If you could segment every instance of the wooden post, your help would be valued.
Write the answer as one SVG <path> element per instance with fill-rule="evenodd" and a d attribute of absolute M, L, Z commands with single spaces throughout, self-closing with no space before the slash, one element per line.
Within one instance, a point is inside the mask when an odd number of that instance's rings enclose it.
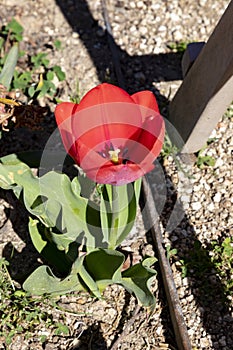
<path fill-rule="evenodd" d="M 233 100 L 233 0 L 231 1 L 229 5 L 206 44 L 188 72 L 170 105 L 170 113 L 169 120 L 179 133 L 184 142 L 183 153 L 192 153 L 201 149 L 205 144 L 209 136 L 219 120 Z"/>

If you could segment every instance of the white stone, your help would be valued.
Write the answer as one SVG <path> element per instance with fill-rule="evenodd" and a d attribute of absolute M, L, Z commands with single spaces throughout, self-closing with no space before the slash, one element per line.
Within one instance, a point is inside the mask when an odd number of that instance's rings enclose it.
<path fill-rule="evenodd" d="M 142 35 L 146 35 L 148 31 L 147 28 L 148 27 L 143 27 L 145 26 L 139 28 L 140 35 L 141 34 Z"/>
<path fill-rule="evenodd" d="M 180 19 L 180 18 L 177 14 L 173 13 L 170 13 L 170 19 L 173 21 L 179 21 Z"/>
<path fill-rule="evenodd" d="M 201 338 L 200 340 L 200 344 L 201 348 L 205 349 L 209 347 L 209 340 L 206 338 Z"/>
<path fill-rule="evenodd" d="M 160 327 L 157 327 L 156 331 L 157 335 L 161 336 L 163 331 L 163 326 L 158 326 Z"/>
<path fill-rule="evenodd" d="M 195 202 L 191 204 L 193 210 L 197 211 L 201 209 L 202 208 L 202 204 L 199 202 Z"/>
<path fill-rule="evenodd" d="M 215 168 L 221 167 L 224 163 L 224 161 L 220 158 L 218 158 L 215 163 L 215 167 L 214 165 Z"/>
<path fill-rule="evenodd" d="M 134 8 L 132 9 L 136 8 L 136 5 L 134 1 L 131 1 L 129 4 L 131 8 Z"/>
<path fill-rule="evenodd" d="M 215 207 L 213 202 L 211 202 L 207 207 L 208 210 L 210 211 L 214 211 Z"/>
<path fill-rule="evenodd" d="M 215 203 L 219 203 L 221 200 L 221 193 L 217 192 L 213 198 L 213 200 Z"/>
<path fill-rule="evenodd" d="M 183 37 L 183 35 L 179 30 L 175 30 L 172 34 L 173 35 L 173 39 L 176 41 L 181 41 Z"/>
<path fill-rule="evenodd" d="M 143 8 L 144 6 L 144 5 L 143 1 L 138 1 L 137 4 L 138 9 L 139 8 Z"/>
<path fill-rule="evenodd" d="M 190 201 L 190 196 L 184 195 L 182 195 L 180 199 L 181 199 L 181 202 L 189 203 Z"/>
<path fill-rule="evenodd" d="M 167 27 L 163 25 L 161 25 L 158 29 L 159 32 L 162 32 L 167 31 Z"/>

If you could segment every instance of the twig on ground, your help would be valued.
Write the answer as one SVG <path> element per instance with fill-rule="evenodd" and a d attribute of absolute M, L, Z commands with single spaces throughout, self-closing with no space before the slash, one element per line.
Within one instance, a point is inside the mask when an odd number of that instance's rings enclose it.
<path fill-rule="evenodd" d="M 133 314 L 129 321 L 127 322 L 124 329 L 115 342 L 114 342 L 110 348 L 112 350 L 117 350 L 118 346 L 123 340 L 128 333 L 130 328 L 136 319 L 140 314 L 139 312 L 141 308 L 141 306 L 137 305 L 136 306 L 134 310 Z"/>

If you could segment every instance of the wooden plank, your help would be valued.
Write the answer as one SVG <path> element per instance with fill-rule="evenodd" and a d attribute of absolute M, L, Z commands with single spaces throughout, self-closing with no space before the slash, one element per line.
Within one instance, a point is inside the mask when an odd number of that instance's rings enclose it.
<path fill-rule="evenodd" d="M 233 100 L 233 0 L 232 0 L 212 34 L 184 79 L 182 84 L 176 94 L 170 105 L 170 113 L 169 120 L 176 129 L 185 143 L 182 152 L 187 153 L 192 153 L 201 149 L 219 120 Z M 169 136 L 173 139 L 172 135 Z"/>

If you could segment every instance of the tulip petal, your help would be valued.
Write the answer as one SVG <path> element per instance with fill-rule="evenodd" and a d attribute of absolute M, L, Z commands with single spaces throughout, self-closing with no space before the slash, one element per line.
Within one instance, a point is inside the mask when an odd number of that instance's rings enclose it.
<path fill-rule="evenodd" d="M 97 86 L 92 89 L 86 94 L 85 95 L 80 102 L 78 109 L 78 111 L 97 105 L 101 104 L 117 102 L 126 103 L 131 103 L 133 102 L 131 97 L 127 92 L 120 88 L 114 85 L 106 83 L 104 83 Z"/>
<path fill-rule="evenodd" d="M 132 137 L 142 124 L 142 114 L 139 106 L 132 102 L 130 103 L 125 103 L 113 102 L 111 103 L 99 104 L 77 112 L 72 118 L 72 131 L 76 139 L 82 139 L 82 142 L 87 144 L 90 148 L 97 144 L 101 144 L 104 142 L 109 142 L 113 139 L 121 138 L 126 140 Z M 114 146 L 119 147 L 119 144 Z"/>
<path fill-rule="evenodd" d="M 141 91 L 131 95 L 131 97 L 135 103 L 141 106 L 147 107 L 148 108 L 159 113 L 159 110 L 158 105 L 156 99 L 154 95 L 151 91 Z"/>
<path fill-rule="evenodd" d="M 69 102 L 64 102 L 57 105 L 54 114 L 55 112 L 56 123 L 57 121 L 58 126 L 62 123 L 67 119 L 71 117 L 75 112 L 76 107 L 77 109 L 77 104 Z"/>
<path fill-rule="evenodd" d="M 143 169 L 141 169 L 139 165 L 131 163 L 128 164 L 114 165 L 107 164 L 99 169 L 99 170 L 96 174 L 96 179 L 95 181 L 99 183 L 115 185 L 119 186 L 122 185 L 132 182 L 141 177 L 145 174 L 144 173 Z"/>
<path fill-rule="evenodd" d="M 57 105 L 54 113 L 55 113 L 56 122 L 57 122 L 63 143 L 66 150 L 70 155 L 73 158 L 79 163 L 78 159 L 78 155 L 76 151 L 75 144 L 75 136 L 73 135 L 72 128 L 72 116 L 74 112 L 77 107 L 77 104 L 72 103 L 68 102 L 64 102 Z"/>

